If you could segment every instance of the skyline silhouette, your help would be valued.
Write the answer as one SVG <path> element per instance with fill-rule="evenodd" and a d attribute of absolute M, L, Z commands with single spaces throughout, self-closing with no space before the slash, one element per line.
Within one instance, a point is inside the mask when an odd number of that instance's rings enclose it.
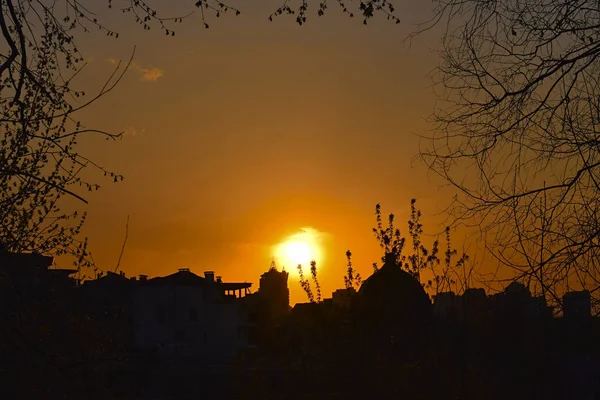
<path fill-rule="evenodd" d="M 365 391 L 383 397 L 417 396 L 423 400 L 451 396 L 500 399 L 511 393 L 515 399 L 593 398 L 598 395 L 595 380 L 599 373 L 597 336 L 600 318 L 590 316 L 590 292 L 570 292 L 564 296 L 565 314 L 554 318 L 544 299 L 532 295 L 523 284 L 513 283 L 500 294 L 489 295 L 481 288 L 468 289 L 463 293 L 441 292 L 431 300 L 413 274 L 401 268 L 394 254 L 384 254 L 385 263 L 364 280 L 358 291 L 351 288 L 338 290 L 331 298 L 289 306 L 288 275 L 272 264 L 261 277 L 257 292 L 250 293 L 248 284 L 229 282 L 207 270 L 202 278 L 185 268 L 161 278 L 133 277 L 111 272 L 79 285 L 72 276 L 75 271 L 49 269 L 52 259 L 38 255 L 0 251 L 0 288 L 6 297 L 0 308 L 5 324 L 0 350 L 13 369 L 0 369 L 12 382 L 3 384 L 0 393 L 38 395 L 63 398 L 67 380 L 69 396 L 86 393 L 93 398 L 188 398 L 203 394 L 232 398 L 241 394 L 251 398 L 300 396 L 356 398 Z"/>
<path fill-rule="evenodd" d="M 563 3 L 461 0 L 423 2 L 279 0 L 234 4 L 240 0 L 184 0 L 174 3 L 119 0 L 50 2 L 1 0 L 0 15 L 0 397 L 120 399 L 255 398 L 351 398 L 468 399 L 597 399 L 600 376 L 600 148 L 600 54 L 597 4 L 567 0 Z"/>
<path fill-rule="evenodd" d="M 323 245 L 322 284 L 329 292 L 337 286 L 338 273 L 329 275 L 325 266 L 345 268 L 345 250 L 352 248 L 359 265 L 368 266 L 377 255 L 377 245 L 362 238 L 372 228 L 370 209 L 378 201 L 402 213 L 411 197 L 417 197 L 432 229 L 443 220 L 434 216 L 444 204 L 436 182 L 427 183 L 427 169 L 411 165 L 418 148 L 417 134 L 427 129 L 426 119 L 434 99 L 426 73 L 437 61 L 429 50 L 435 44 L 425 37 L 409 48 L 398 42 L 429 12 L 426 4 L 395 4 L 403 23 L 396 25 L 376 16 L 367 27 L 333 9 L 321 18 L 316 15 L 300 28 L 286 15 L 268 22 L 273 3 L 264 1 L 239 15 L 214 18 L 210 29 L 202 29 L 196 15 L 176 26 L 176 36 L 168 37 L 158 30 L 144 31 L 124 15 L 98 7 L 99 16 L 120 33 L 118 40 L 92 34 L 77 38 L 88 63 L 78 79 L 89 94 L 100 85 L 118 60 L 127 61 L 135 44 L 135 64 L 121 82 L 92 108 L 79 114 L 87 124 L 126 134 L 118 143 L 83 138 L 79 145 L 97 162 L 126 176 L 118 185 L 102 182 L 100 192 L 85 194 L 89 200 L 86 230 L 97 266 L 107 270 L 114 267 L 120 252 L 126 218 L 130 215 L 129 238 L 120 267 L 129 274 L 161 274 L 184 267 L 220 270 L 239 281 L 258 275 L 265 261 L 276 255 L 271 248 L 307 225 L 329 235 Z M 142 80 L 140 69 L 159 68 L 164 74 L 154 80 Z M 164 10 L 175 14 L 181 9 L 176 6 Z M 292 287 L 293 298 L 303 296 Z M 296 265 L 285 265 L 293 273 Z"/>

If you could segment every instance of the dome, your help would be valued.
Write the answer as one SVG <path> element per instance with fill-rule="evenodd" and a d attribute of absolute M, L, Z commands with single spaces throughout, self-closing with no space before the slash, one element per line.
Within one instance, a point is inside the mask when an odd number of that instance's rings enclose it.
<path fill-rule="evenodd" d="M 391 263 L 386 263 L 383 267 L 366 279 L 359 290 L 358 300 L 361 313 L 373 322 L 379 322 L 388 325 L 401 325 L 426 319 L 430 316 L 431 304 L 429 297 L 418 280 L 400 268 L 399 264 Z"/>
<path fill-rule="evenodd" d="M 515 281 L 515 282 L 510 283 L 504 292 L 507 294 L 512 295 L 519 295 L 529 297 L 531 297 L 531 294 L 528 288 L 523 284 L 519 282 Z"/>

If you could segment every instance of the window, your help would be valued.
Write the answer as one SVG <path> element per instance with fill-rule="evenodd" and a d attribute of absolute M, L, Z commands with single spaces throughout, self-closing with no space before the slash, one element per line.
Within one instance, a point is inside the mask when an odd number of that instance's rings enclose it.
<path fill-rule="evenodd" d="M 198 315 L 197 308 L 194 307 L 190 309 L 190 321 L 192 322 L 196 322 L 198 319 Z"/>

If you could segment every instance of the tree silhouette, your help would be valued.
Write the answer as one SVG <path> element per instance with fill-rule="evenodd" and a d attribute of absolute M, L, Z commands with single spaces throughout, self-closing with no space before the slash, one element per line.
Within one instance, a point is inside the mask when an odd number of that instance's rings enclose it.
<path fill-rule="evenodd" d="M 562 293 L 571 285 L 582 287 L 597 295 L 600 284 L 600 222 L 599 215 L 600 150 L 598 134 L 600 123 L 600 53 L 598 25 L 600 10 L 596 2 L 568 0 L 557 3 L 552 1 L 522 2 L 503 0 L 491 2 L 449 0 L 434 2 L 436 15 L 415 34 L 439 24 L 445 24 L 440 64 L 435 73 L 441 99 L 433 116 L 436 128 L 420 155 L 429 167 L 457 189 L 459 194 L 449 208 L 457 220 L 479 227 L 494 255 L 505 264 L 515 269 L 515 278 L 529 281 L 535 294 Z"/>
<path fill-rule="evenodd" d="M 320 303 L 322 299 L 320 285 L 317 276 L 317 267 L 316 262 L 317 261 L 313 260 L 310 262 L 311 268 L 311 274 L 315 287 L 316 297 L 315 299 L 317 303 Z"/>
<path fill-rule="evenodd" d="M 400 230 L 394 226 L 395 214 L 388 214 L 388 226 L 383 227 L 381 205 L 377 203 L 375 212 L 376 218 L 376 226 L 373 231 L 383 251 L 382 263 L 394 263 L 420 281 L 422 272 L 426 270 L 432 275 L 432 279 L 422 282 L 423 286 L 434 293 L 456 289 L 462 291 L 468 287 L 472 270 L 466 271 L 466 264 L 469 259 L 468 255 L 464 252 L 454 261 L 458 254 L 457 249 L 452 249 L 450 237 L 450 227 L 445 227 L 444 236 L 446 242 L 445 259 L 442 267 L 439 257 L 439 239 L 434 240 L 429 250 L 422 242 L 423 226 L 420 221 L 421 212 L 416 206 L 416 199 L 411 199 L 410 208 L 410 217 L 407 224 L 412 244 L 411 253 L 407 255 L 403 254 L 406 238 L 402 236 Z M 373 263 L 374 273 L 378 271 L 377 263 Z"/>
<path fill-rule="evenodd" d="M 72 254 L 76 256 L 75 265 L 89 263 L 86 250 L 87 239 L 78 239 L 86 214 L 64 210 L 62 200 L 65 195 L 86 202 L 78 192 L 82 189 L 89 191 L 97 190 L 100 185 L 84 178 L 84 170 L 94 169 L 116 182 L 122 180 L 121 176 L 105 169 L 77 151 L 78 140 L 85 135 L 100 135 L 109 140 L 117 140 L 120 136 L 84 126 L 74 118 L 74 114 L 114 88 L 125 70 L 117 68 L 99 92 L 88 98 L 84 92 L 74 89 L 73 80 L 85 63 L 74 42 L 73 33 L 81 23 L 77 14 L 72 18 L 66 17 L 59 19 L 54 12 L 56 6 L 47 6 L 37 2 L 16 2 L 9 0 L 0 5 L 0 28 L 7 53 L 0 55 L 0 240 L 8 250 L 17 251 L 29 250 L 52 255 Z"/>
<path fill-rule="evenodd" d="M 320 284 L 318 280 L 318 274 L 316 261 L 312 260 L 310 263 L 311 266 L 310 271 L 315 290 L 315 293 L 313 293 L 312 286 L 310 281 L 304 277 L 303 269 L 301 263 L 297 266 L 299 277 L 299 281 L 300 285 L 307 296 L 309 302 L 314 303 L 319 303 L 322 301 L 322 297 Z"/>
<path fill-rule="evenodd" d="M 306 294 L 309 301 L 309 302 L 314 303 L 315 301 L 314 295 L 312 291 L 311 285 L 309 280 L 305 279 L 303 272 L 302 264 L 298 264 L 297 268 L 298 270 L 299 278 L 299 282 L 302 288 Z"/>
<path fill-rule="evenodd" d="M 348 261 L 347 266 L 347 275 L 344 276 L 344 283 L 346 289 L 351 289 L 358 290 L 362 284 L 362 278 L 360 274 L 354 269 L 351 258 L 352 254 L 350 250 L 347 250 L 346 255 Z"/>
<path fill-rule="evenodd" d="M 373 230 L 375 237 L 378 241 L 383 252 L 381 259 L 383 265 L 391 263 L 396 265 L 413 276 L 430 292 L 434 295 L 446 291 L 462 292 L 469 287 L 473 269 L 466 267 L 470 257 L 463 251 L 459 258 L 457 250 L 452 248 L 450 227 L 445 228 L 443 234 L 446 244 L 443 265 L 439 257 L 439 239 L 433 240 L 430 251 L 422 242 L 423 226 L 420 221 L 421 212 L 416 206 L 416 199 L 411 199 L 410 207 L 411 211 L 407 225 L 412 242 L 411 254 L 407 255 L 403 254 L 406 238 L 402 236 L 399 228 L 395 227 L 394 222 L 395 218 L 394 214 L 388 214 L 388 225 L 383 227 L 381 204 L 375 206 L 376 226 Z M 304 277 L 302 265 L 297 266 L 300 284 L 310 303 L 321 302 L 321 291 L 317 276 L 317 266 L 314 259 L 311 263 L 311 274 L 316 293 L 316 298 L 310 281 Z M 355 270 L 351 260 L 352 252 L 348 249 L 345 254 L 348 260 L 346 274 L 344 278 L 344 288 L 358 291 L 363 283 L 361 275 Z M 425 270 L 431 275 L 431 279 L 423 282 L 421 274 Z M 380 268 L 375 261 L 373 268 L 375 274 Z"/>
<path fill-rule="evenodd" d="M 383 252 L 381 261 L 384 265 L 390 259 L 398 265 L 404 265 L 406 258 L 402 254 L 406 238 L 401 236 L 400 230 L 394 226 L 394 214 L 389 214 L 388 219 L 388 224 L 385 228 L 383 224 L 380 204 L 377 204 L 375 209 L 376 221 L 377 225 L 373 230 L 375 236 L 378 241 Z M 377 263 L 373 263 L 374 272 L 377 272 L 378 267 Z"/>

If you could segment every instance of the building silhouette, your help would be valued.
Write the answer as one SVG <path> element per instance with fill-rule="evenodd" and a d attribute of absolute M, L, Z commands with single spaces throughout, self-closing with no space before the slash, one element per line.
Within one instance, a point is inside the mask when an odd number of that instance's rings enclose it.
<path fill-rule="evenodd" d="M 5 279 L 10 280 L 17 285 L 30 288 L 34 288 L 43 285 L 61 289 L 76 286 L 77 280 L 72 276 L 77 273 L 77 269 L 66 269 L 52 268 L 54 260 L 52 256 L 45 256 L 38 253 L 21 253 L 11 252 L 4 249 L 0 249 L 0 272 Z"/>
<path fill-rule="evenodd" d="M 75 397 L 82 397 L 90 382 L 81 376 L 91 375 L 89 366 L 93 364 L 96 368 L 95 374 L 100 374 L 99 361 L 113 356 L 109 337 L 101 336 L 81 313 L 77 295 L 78 290 L 77 281 L 73 276 L 78 270 L 53 268 L 53 257 L 32 253 L 16 253 L 1 249 L 0 254 L 0 379 L 0 398 L 44 398 L 48 399 L 64 397 L 66 389 Z"/>
<path fill-rule="evenodd" d="M 259 288 L 258 292 L 260 307 L 260 311 L 262 318 L 268 321 L 274 321 L 288 314 L 290 310 L 290 301 L 288 283 L 289 273 L 284 270 L 280 271 L 278 270 L 274 261 L 272 261 L 269 270 L 261 275 L 259 283 Z"/>
<path fill-rule="evenodd" d="M 251 283 L 225 282 L 209 270 L 202 277 L 185 268 L 165 277 L 126 277 L 124 273 L 104 273 L 80 285 L 71 277 L 76 270 L 53 270 L 51 257 L 4 252 L 0 254 L 0 312 L 4 328 L 0 349 L 5 361 L 0 370 L 17 388 L 28 388 L 31 382 L 41 382 L 34 398 L 54 384 L 58 375 L 46 375 L 52 366 L 88 365 L 86 375 L 95 376 L 97 367 L 103 364 L 102 380 L 114 386 L 116 394 L 131 390 L 124 398 L 134 398 L 139 387 L 181 398 L 190 394 L 229 398 L 224 391 L 233 388 L 233 376 L 213 371 L 243 371 L 240 391 L 246 398 L 316 398 L 356 398 L 357 393 L 370 393 L 373 398 L 552 399 L 595 399 L 600 394 L 596 383 L 600 377 L 600 319 L 591 316 L 590 292 L 567 292 L 562 298 L 563 316 L 554 317 L 544 298 L 533 296 L 525 285 L 515 281 L 502 292 L 490 295 L 482 288 L 470 288 L 461 294 L 442 292 L 430 299 L 419 282 L 392 259 L 362 283 L 360 290 L 340 289 L 321 302 L 301 303 L 290 309 L 287 271 L 279 271 L 274 263 L 261 276 L 258 292 L 251 294 Z M 139 362 L 132 350 L 162 359 L 185 363 Z M 29 366 L 25 355 L 43 354 L 38 367 Z M 104 361 L 119 359 L 121 370 Z M 156 377 L 170 376 L 155 386 Z M 53 393 L 62 393 L 58 384 Z M 229 365 L 218 369 L 216 364 Z"/>
<path fill-rule="evenodd" d="M 333 292 L 332 293 L 331 301 L 333 306 L 336 307 L 348 310 L 352 307 L 352 303 L 356 296 L 356 290 L 351 287 L 350 288 L 338 289 Z M 324 299 L 325 302 L 329 299 Z"/>
<path fill-rule="evenodd" d="M 186 268 L 182 268 L 176 273 L 139 282 L 135 289 L 133 304 L 134 348 L 144 350 L 156 351 L 159 357 L 192 358 L 200 359 L 204 362 L 222 363 L 229 362 L 251 346 L 248 342 L 248 331 L 251 324 L 246 313 L 242 309 L 240 300 L 250 287 L 251 283 L 225 283 L 220 279 L 216 279 L 212 271 L 205 272 L 204 277 L 200 277 Z M 235 295 L 226 293 L 235 292 Z"/>
<path fill-rule="evenodd" d="M 123 349 L 129 349 L 133 347 L 133 300 L 135 289 L 138 283 L 137 279 L 126 277 L 124 272 L 117 273 L 110 271 L 96 273 L 96 279 L 86 281 L 78 287 L 77 296 L 80 307 L 93 324 L 99 333 L 112 337 L 114 343 Z"/>

